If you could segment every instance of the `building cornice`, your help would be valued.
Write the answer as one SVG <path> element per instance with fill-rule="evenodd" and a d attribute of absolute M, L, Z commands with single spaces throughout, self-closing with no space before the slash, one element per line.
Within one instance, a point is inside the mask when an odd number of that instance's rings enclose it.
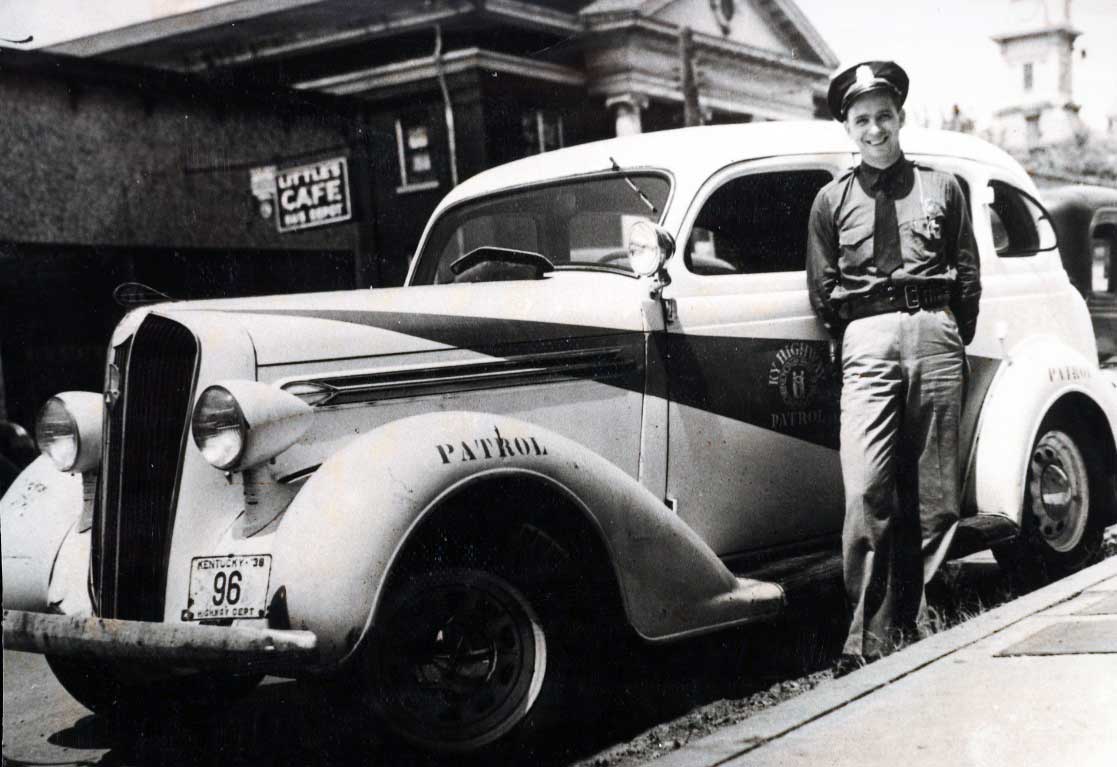
<path fill-rule="evenodd" d="M 831 67 L 804 61 L 744 43 L 723 39 L 700 33 L 693 33 L 693 41 L 696 52 L 707 49 L 741 60 L 761 63 L 795 73 L 816 77 L 829 77 Z M 608 40 L 616 39 L 617 35 L 626 32 L 644 33 L 676 41 L 680 30 L 676 25 L 658 20 L 646 18 L 630 12 L 602 13 L 590 23 L 587 44 L 591 44 L 594 38 Z"/>
<path fill-rule="evenodd" d="M 765 94 L 735 93 L 731 94 L 704 92 L 698 95 L 699 106 L 705 111 L 712 109 L 729 114 L 750 115 L 767 119 L 803 119 L 811 116 L 814 105 L 795 102 Z M 588 90 L 593 95 L 603 96 L 607 99 L 619 96 L 639 95 L 670 103 L 683 103 L 684 96 L 675 80 L 644 72 L 626 72 L 603 77 L 594 81 Z"/>
<path fill-rule="evenodd" d="M 585 86 L 586 76 L 579 70 L 564 66 L 477 48 L 450 51 L 441 57 L 442 72 L 451 75 L 478 69 L 570 86 Z M 437 73 L 436 63 L 430 56 L 302 82 L 293 85 L 296 89 L 318 91 L 338 95 L 355 95 L 390 87 L 435 80 Z"/>
<path fill-rule="evenodd" d="M 328 27 L 306 29 L 294 24 L 290 32 L 269 37 L 262 35 L 237 50 L 216 40 L 209 45 L 197 44 L 185 69 L 194 70 L 278 59 L 309 52 L 326 50 L 438 24 L 451 24 L 470 15 L 480 15 L 521 28 L 539 29 L 565 35 L 581 33 L 585 25 L 577 15 L 518 0 L 455 0 L 441 4 L 414 4 L 374 16 L 365 11 L 348 26 L 342 15 Z M 51 47 L 49 51 L 81 56 L 119 53 L 190 35 L 203 36 L 210 32 L 217 36 L 228 28 L 266 16 L 273 17 L 317 4 L 321 0 L 242 0 L 159 19 L 66 42 Z M 150 59 L 159 59 L 160 50 L 153 46 Z"/>
<path fill-rule="evenodd" d="M 806 66 L 816 67 L 818 72 L 827 75 L 838 65 L 838 59 L 810 22 L 795 5 L 787 0 L 757 0 L 757 8 L 769 17 L 781 35 L 785 36 L 793 46 L 799 44 L 818 57 L 820 63 L 797 62 Z M 653 15 L 674 0 L 666 0 L 658 3 L 635 3 L 626 7 L 607 7 L 603 10 L 583 9 L 581 16 L 590 32 L 616 30 L 644 24 L 653 26 L 661 32 L 677 36 L 678 28 L 673 24 L 656 19 Z M 720 44 L 734 48 L 744 48 L 756 51 L 762 50 L 746 44 L 694 32 L 695 43 L 701 39 L 708 45 Z M 764 51 L 767 55 L 780 57 L 777 52 Z M 798 61 L 788 56 L 789 60 Z"/>
<path fill-rule="evenodd" d="M 524 26 L 531 26 L 558 32 L 578 33 L 584 30 L 584 22 L 576 15 L 517 0 L 484 0 L 479 4 L 482 11 L 495 17 L 519 22 Z"/>
<path fill-rule="evenodd" d="M 234 53 L 212 55 L 208 52 L 194 54 L 195 61 L 188 66 L 187 70 L 198 70 L 280 59 L 309 52 L 320 52 L 416 29 L 430 28 L 435 25 L 451 23 L 462 17 L 477 12 L 472 4 L 446 8 L 434 8 L 399 19 L 385 19 L 364 24 L 358 27 L 332 30 L 327 33 L 306 36 L 301 38 L 259 42 Z"/>
<path fill-rule="evenodd" d="M 1070 100 L 1060 101 L 1042 100 L 1025 104 L 1007 107 L 996 110 L 993 114 L 997 118 L 1019 115 L 1026 117 L 1037 117 L 1048 111 L 1057 110 L 1068 111 L 1077 114 L 1082 106 Z"/>
<path fill-rule="evenodd" d="M 166 16 L 141 23 L 78 38 L 47 47 L 48 52 L 79 56 L 94 56 L 165 40 L 166 38 L 203 29 L 235 24 L 253 19 L 265 14 L 279 13 L 315 4 L 321 0 L 239 0 L 184 13 Z"/>
<path fill-rule="evenodd" d="M 992 40 L 1002 45 L 1006 43 L 1022 39 L 1050 37 L 1058 36 L 1073 40 L 1083 33 L 1079 30 L 1068 25 L 1061 25 L 1044 27 L 992 36 Z"/>

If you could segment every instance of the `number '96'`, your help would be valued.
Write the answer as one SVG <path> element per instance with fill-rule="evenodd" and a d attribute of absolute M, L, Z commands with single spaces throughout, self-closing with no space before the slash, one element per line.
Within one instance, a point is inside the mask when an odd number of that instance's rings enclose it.
<path fill-rule="evenodd" d="M 239 602 L 241 595 L 241 589 L 242 573 L 238 570 L 233 570 L 228 573 L 220 571 L 214 575 L 212 603 L 216 606 L 226 605 L 235 605 Z"/>

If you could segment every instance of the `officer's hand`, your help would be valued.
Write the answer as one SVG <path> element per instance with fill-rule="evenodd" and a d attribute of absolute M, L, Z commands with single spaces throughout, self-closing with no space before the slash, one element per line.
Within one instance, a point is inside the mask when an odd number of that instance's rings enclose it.
<path fill-rule="evenodd" d="M 975 318 L 971 320 L 961 321 L 959 324 L 960 335 L 964 345 L 968 346 L 972 341 L 976 332 L 977 320 Z"/>

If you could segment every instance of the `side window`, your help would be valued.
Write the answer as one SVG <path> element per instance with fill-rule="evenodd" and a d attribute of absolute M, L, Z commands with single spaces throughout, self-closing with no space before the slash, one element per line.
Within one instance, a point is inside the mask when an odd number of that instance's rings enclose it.
<path fill-rule="evenodd" d="M 1054 249 L 1058 245 L 1049 215 L 1035 200 L 1025 193 L 1003 182 L 991 181 L 992 201 L 989 205 L 989 212 L 995 249 L 1000 257 L 1030 257 L 1040 252 Z"/>
<path fill-rule="evenodd" d="M 1117 274 L 1114 269 L 1114 258 L 1117 254 L 1113 247 L 1113 235 L 1106 236 L 1100 229 L 1095 232 L 1091 242 L 1092 266 L 1092 291 L 1096 294 L 1117 294 Z"/>
<path fill-rule="evenodd" d="M 818 190 L 833 178 L 827 170 L 807 170 L 785 170 L 750 174 L 729 180 L 708 198 L 697 217 L 684 251 L 686 265 L 693 273 L 703 275 L 750 274 L 804 270 L 809 212 Z"/>

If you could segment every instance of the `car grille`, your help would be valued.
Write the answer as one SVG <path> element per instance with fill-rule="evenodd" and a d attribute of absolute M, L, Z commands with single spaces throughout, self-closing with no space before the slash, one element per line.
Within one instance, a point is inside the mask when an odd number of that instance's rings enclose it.
<path fill-rule="evenodd" d="M 92 549 L 92 584 L 99 616 L 134 620 L 161 621 L 164 613 L 167 562 L 174 519 L 179 477 L 188 431 L 199 356 L 198 344 L 193 334 L 180 324 L 151 314 L 145 318 L 131 341 L 116 348 L 113 360 L 121 374 L 120 397 L 108 414 L 100 499 L 94 513 L 95 534 Z"/>

